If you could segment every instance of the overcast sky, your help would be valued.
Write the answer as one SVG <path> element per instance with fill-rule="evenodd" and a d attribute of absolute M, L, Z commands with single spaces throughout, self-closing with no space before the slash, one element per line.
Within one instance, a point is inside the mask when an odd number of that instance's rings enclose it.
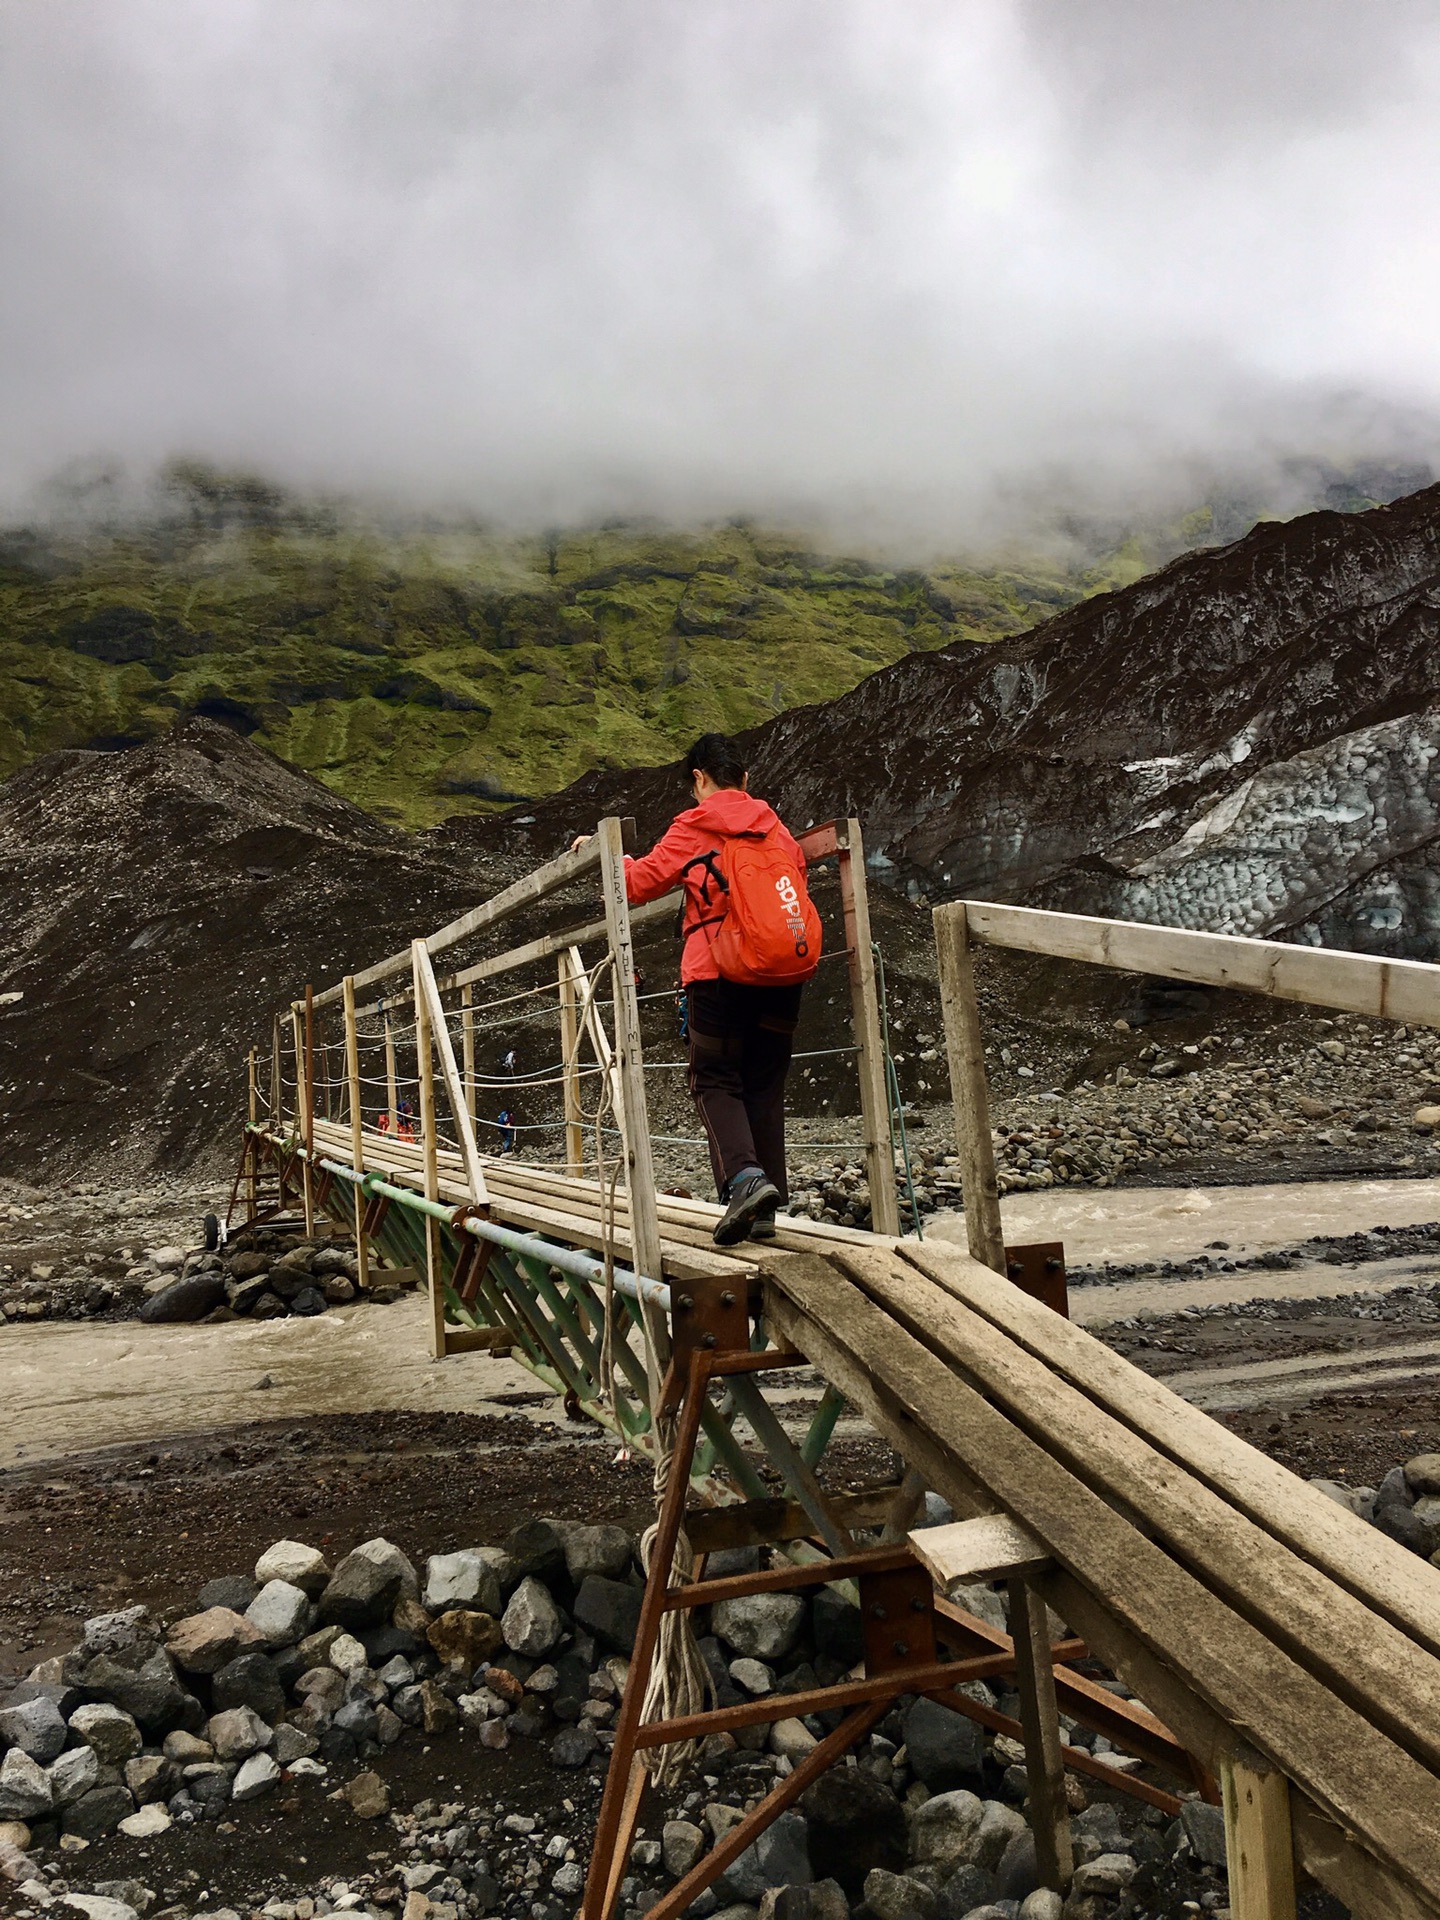
<path fill-rule="evenodd" d="M 541 520 L 626 511 L 823 516 L 961 541 L 1080 483 L 1101 503 L 1194 487 L 1196 473 L 1304 451 L 1440 451 L 1440 14 L 1402 0 L 697 0 L 0 0 L 0 508 L 16 512 L 36 484 L 70 462 L 116 457 L 137 473 L 176 452 L 255 466 L 288 479 Z"/>

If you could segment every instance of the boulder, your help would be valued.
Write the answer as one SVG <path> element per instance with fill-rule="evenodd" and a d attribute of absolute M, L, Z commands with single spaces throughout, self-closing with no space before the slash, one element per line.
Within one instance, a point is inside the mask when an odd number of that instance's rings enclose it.
<path fill-rule="evenodd" d="M 806 1612 L 805 1601 L 800 1595 L 763 1592 L 718 1602 L 712 1610 L 712 1630 L 736 1654 L 773 1662 L 792 1650 L 799 1638 Z"/>
<path fill-rule="evenodd" d="M 0 1762 L 0 1819 L 30 1821 L 49 1813 L 54 1805 L 51 1783 L 39 1762 L 22 1748 L 11 1747 Z"/>
<path fill-rule="evenodd" d="M 241 1654 L 262 1645 L 262 1638 L 257 1628 L 242 1614 L 222 1606 L 213 1606 L 202 1612 L 187 1616 L 175 1622 L 168 1631 L 165 1646 L 171 1658 L 182 1671 L 192 1674 L 211 1674 Z"/>
<path fill-rule="evenodd" d="M 502 1625 L 491 1615 L 481 1611 L 453 1609 L 441 1615 L 431 1624 L 427 1638 L 438 1657 L 447 1665 L 462 1668 L 468 1673 L 489 1660 L 502 1644 Z"/>
<path fill-rule="evenodd" d="M 936 1793 L 916 1810 L 910 1827 L 910 1857 L 912 1862 L 935 1867 L 948 1877 L 961 1863 L 975 1863 L 977 1840 L 985 1815 L 986 1806 L 974 1792 L 958 1789 Z M 947 1719 L 958 1717 L 947 1713 Z"/>
<path fill-rule="evenodd" d="M 180 1682 L 164 1648 L 157 1644 L 140 1665 L 132 1666 L 105 1653 L 88 1660 L 80 1675 L 80 1683 L 91 1695 L 99 1695 L 124 1710 L 145 1730 L 164 1732 L 183 1718 L 189 1696 Z"/>
<path fill-rule="evenodd" d="M 250 1707 L 242 1706 L 224 1710 L 212 1716 L 207 1727 L 207 1737 L 220 1761 L 239 1761 L 270 1746 L 273 1738 L 272 1729 L 262 1717 Z"/>
<path fill-rule="evenodd" d="M 524 1576 L 507 1604 L 500 1628 L 506 1645 L 516 1652 L 534 1658 L 549 1652 L 559 1639 L 563 1628 L 562 1616 L 548 1590 L 537 1577 Z M 478 1657 L 487 1657 L 492 1648 Z"/>
<path fill-rule="evenodd" d="M 688 1873 L 706 1851 L 706 1835 L 702 1828 L 687 1821 L 675 1819 L 665 1822 L 661 1834 L 662 1859 L 666 1872 L 674 1879 L 678 1880 Z"/>
<path fill-rule="evenodd" d="M 18 1748 L 44 1765 L 54 1759 L 64 1750 L 67 1737 L 66 1722 L 53 1700 L 41 1697 L 0 1709 L 0 1743 Z"/>
<path fill-rule="evenodd" d="M 785 1718 L 774 1721 L 770 1727 L 768 1742 L 769 1751 L 773 1754 L 788 1759 L 794 1764 L 798 1764 L 814 1750 L 819 1743 L 801 1719 Z"/>
<path fill-rule="evenodd" d="M 300 1288 L 289 1302 L 291 1315 L 303 1317 L 314 1317 L 324 1313 L 327 1305 L 325 1293 L 318 1287 L 311 1285 Z"/>
<path fill-rule="evenodd" d="M 165 1757 L 182 1766 L 190 1764 L 214 1761 L 214 1750 L 208 1741 L 186 1731 L 176 1730 L 166 1736 L 162 1750 Z"/>
<path fill-rule="evenodd" d="M 1034 1835 L 1028 1827 L 1010 1841 L 996 1871 L 996 1899 L 1022 1900 L 1037 1889 L 1040 1883 Z"/>
<path fill-rule="evenodd" d="M 197 1596 L 199 1609 L 203 1611 L 220 1606 L 241 1616 L 259 1591 L 259 1583 L 247 1574 L 232 1574 L 218 1577 L 206 1583 Z"/>
<path fill-rule="evenodd" d="M 606 1646 L 626 1654 L 633 1652 L 642 1599 L 642 1591 L 626 1583 L 591 1574 L 583 1580 L 576 1596 L 573 1610 L 576 1623 L 591 1633 Z"/>
<path fill-rule="evenodd" d="M 775 1677 L 773 1670 L 762 1662 L 750 1658 L 738 1657 L 728 1664 L 729 1677 L 747 1694 L 753 1697 L 763 1697 L 774 1691 Z"/>
<path fill-rule="evenodd" d="M 1059 1893 L 1049 1889 L 1038 1889 L 1022 1901 L 1016 1920 L 1062 1920 L 1064 1904 Z"/>
<path fill-rule="evenodd" d="M 118 1824 L 118 1831 L 133 1839 L 146 1839 L 155 1838 L 171 1829 L 174 1821 L 163 1801 L 156 1800 L 143 1805 L 137 1812 L 121 1820 Z"/>
<path fill-rule="evenodd" d="M 901 1723 L 911 1771 L 935 1794 L 941 1794 L 981 1775 L 984 1756 L 983 1732 L 977 1724 L 930 1699 L 918 1699 L 906 1712 Z"/>
<path fill-rule="evenodd" d="M 550 1752 L 551 1763 L 560 1768 L 578 1768 L 587 1764 L 600 1746 L 599 1738 L 593 1727 L 583 1722 L 562 1727 L 552 1741 Z"/>
<path fill-rule="evenodd" d="M 83 1744 L 64 1753 L 48 1768 L 53 1804 L 60 1808 L 70 1805 L 99 1784 L 101 1779 L 101 1763 L 94 1749 L 88 1745 Z"/>
<path fill-rule="evenodd" d="M 267 1752 L 256 1751 L 243 1761 L 235 1775 L 230 1791 L 233 1801 L 241 1802 L 260 1797 L 278 1785 L 282 1777 L 281 1769 Z"/>
<path fill-rule="evenodd" d="M 158 1799 L 167 1800 L 180 1788 L 180 1769 L 163 1755 L 141 1753 L 127 1762 L 124 1771 L 124 1783 L 139 1807 Z"/>
<path fill-rule="evenodd" d="M 270 1650 L 291 1646 L 300 1641 L 313 1623 L 315 1607 L 303 1589 L 283 1579 L 273 1578 L 266 1583 L 248 1609 L 245 1617 Z"/>
<path fill-rule="evenodd" d="M 1440 1454 L 1428 1453 L 1415 1456 L 1406 1462 L 1401 1470 L 1407 1487 L 1414 1498 L 1440 1495 Z"/>
<path fill-rule="evenodd" d="M 70 1719 L 70 1732 L 92 1747 L 103 1766 L 120 1767 L 141 1749 L 143 1742 L 140 1728 L 129 1714 L 109 1703 L 91 1703 L 77 1709 Z"/>
<path fill-rule="evenodd" d="M 634 1543 L 630 1534 L 618 1526 L 576 1524 L 567 1528 L 564 1535 L 564 1554 L 567 1573 L 574 1587 L 578 1588 L 586 1576 L 592 1574 L 619 1581 L 629 1572 L 634 1556 Z"/>
<path fill-rule="evenodd" d="M 296 1541 L 283 1539 L 275 1543 L 260 1556 L 255 1568 L 255 1581 L 262 1587 L 272 1581 L 282 1581 L 299 1588 L 312 1599 L 318 1599 L 331 1577 L 331 1571 L 323 1555 L 318 1549 Z"/>
<path fill-rule="evenodd" d="M 769 1889 L 762 1895 L 760 1905 L 760 1920 L 849 1920 L 850 1904 L 843 1889 L 833 1878 L 806 1885 Z"/>
<path fill-rule="evenodd" d="M 812 1851 L 852 1898 L 859 1899 L 866 1875 L 877 1866 L 899 1871 L 906 1858 L 906 1824 L 903 1809 L 893 1793 L 865 1768 L 834 1768 L 817 1779 L 802 1795 L 799 1806 L 809 1821 Z"/>
<path fill-rule="evenodd" d="M 1092 1895 L 1114 1898 L 1126 1890 L 1137 1871 L 1137 1862 L 1129 1854 L 1104 1854 L 1076 1869 L 1071 1890 L 1073 1895 L 1083 1898 Z"/>
<path fill-rule="evenodd" d="M 274 1721 L 284 1712 L 286 1703 L 285 1693 L 274 1664 L 266 1655 L 257 1650 L 238 1657 L 216 1671 L 211 1682 L 212 1703 L 217 1712 L 246 1706 L 263 1718 Z"/>
<path fill-rule="evenodd" d="M 318 1612 L 321 1623 L 338 1625 L 352 1632 L 386 1623 L 402 1596 L 418 1601 L 418 1581 L 412 1564 L 394 1544 L 377 1537 L 357 1547 L 339 1562 L 320 1596 Z"/>
<path fill-rule="evenodd" d="M 782 1812 L 751 1846 L 744 1850 L 715 1883 L 716 1896 L 734 1901 L 757 1902 L 767 1887 L 806 1885 L 814 1879 L 810 1861 L 806 1820 L 796 1811 Z"/>
<path fill-rule="evenodd" d="M 917 1879 L 876 1868 L 866 1878 L 864 1885 L 864 1903 L 879 1920 L 933 1920 L 936 1908 L 936 1896 L 928 1886 Z"/>
<path fill-rule="evenodd" d="M 87 1792 L 65 1809 L 62 1818 L 62 1832 L 89 1841 L 97 1840 L 117 1828 L 122 1820 L 129 1817 L 135 1810 L 130 1794 L 124 1787 L 116 1784 L 102 1784 Z"/>
<path fill-rule="evenodd" d="M 980 1823 L 969 1858 L 985 1870 L 992 1872 L 997 1869 L 1011 1842 L 1026 1829 L 1026 1821 L 1019 1811 L 998 1801 L 985 1801 Z"/>
<path fill-rule="evenodd" d="M 936 1920 L 964 1920 L 976 1909 L 984 1906 L 996 1898 L 997 1884 L 994 1876 L 973 1863 L 966 1862 L 958 1866 L 941 1888 L 936 1909 Z"/>
<path fill-rule="evenodd" d="M 1224 1869 L 1227 1863 L 1224 1821 L 1222 1809 L 1201 1801 L 1186 1801 L 1179 1814 L 1181 1828 L 1193 1854 L 1203 1865 Z"/>
<path fill-rule="evenodd" d="M 1129 1851 L 1128 1838 L 1114 1806 L 1107 1802 L 1098 1802 L 1071 1816 L 1070 1824 L 1073 1851 L 1076 1859 L 1082 1863 L 1108 1852 L 1120 1853 Z"/>
<path fill-rule="evenodd" d="M 455 1607 L 472 1607 L 498 1617 L 502 1611 L 501 1587 L 495 1568 L 484 1554 L 476 1550 L 461 1550 L 448 1554 L 431 1555 L 426 1561 L 422 1603 L 431 1613 L 439 1613 Z"/>
<path fill-rule="evenodd" d="M 228 1300 L 224 1273 L 207 1271 L 178 1279 L 146 1299 L 139 1310 L 139 1318 L 146 1323 L 177 1323 L 198 1321 Z"/>
<path fill-rule="evenodd" d="M 829 1657 L 845 1668 L 853 1666 L 863 1655 L 862 1623 L 859 1608 L 831 1589 L 823 1586 L 815 1595 L 812 1603 L 814 1634 L 817 1653 Z"/>
<path fill-rule="evenodd" d="M 505 1542 L 505 1551 L 515 1565 L 518 1578 L 532 1575 L 552 1587 L 563 1587 L 568 1580 L 566 1561 L 565 1536 L 569 1529 L 566 1523 L 547 1518 L 527 1520 L 514 1529 Z"/>

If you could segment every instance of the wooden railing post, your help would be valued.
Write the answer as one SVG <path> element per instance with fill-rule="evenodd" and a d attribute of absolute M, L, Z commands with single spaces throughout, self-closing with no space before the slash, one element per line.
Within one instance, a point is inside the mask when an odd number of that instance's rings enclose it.
<path fill-rule="evenodd" d="M 362 1181 L 365 1170 L 363 1134 L 363 1098 L 360 1073 L 355 989 L 352 975 L 343 980 L 343 999 L 347 1077 L 352 1141 L 351 1145 L 353 1168 Z M 357 1284 L 363 1291 L 369 1284 L 369 1251 L 364 1229 L 366 1202 L 362 1184 L 358 1180 L 353 1189 L 356 1252 L 357 1256 Z"/>
<path fill-rule="evenodd" d="M 1007 1581 L 1015 1667 L 1038 1876 L 1042 1885 L 1063 1894 L 1073 1875 L 1073 1856 L 1064 1779 L 1064 1762 L 1046 1605 L 1030 1581 L 1019 1575 Z"/>
<path fill-rule="evenodd" d="M 382 1015 L 383 1021 L 388 1111 L 388 1128 L 392 1138 L 397 1137 L 399 1128 L 398 1089 L 395 1038 L 389 1010 L 385 1008 Z"/>
<path fill-rule="evenodd" d="M 1284 1774 L 1265 1765 L 1256 1755 L 1248 1761 L 1236 1758 L 1221 1762 L 1221 1780 L 1226 1836 L 1229 1907 L 1234 1920 L 1296 1920 L 1296 1892 L 1289 1781 Z"/>
<path fill-rule="evenodd" d="M 852 1029 L 856 1046 L 862 1126 L 871 1210 L 871 1230 L 879 1234 L 898 1236 L 901 1231 L 889 1118 L 890 1110 L 864 862 L 863 837 L 859 820 L 849 819 L 837 826 L 837 850 L 852 1010 Z"/>
<path fill-rule="evenodd" d="M 462 1064 L 464 1088 L 464 1104 L 473 1130 L 477 1116 L 477 1098 L 473 998 L 473 987 L 467 983 L 461 990 Z"/>
<path fill-rule="evenodd" d="M 306 1238 L 312 1237 L 314 1228 L 313 1177 L 309 1153 L 313 1144 L 312 1095 L 310 1072 L 309 1027 L 302 1014 L 303 1003 L 297 1003 L 292 1009 L 292 1029 L 294 1044 L 296 1083 L 295 1130 L 306 1151 L 302 1158 L 302 1192 Z"/>
<path fill-rule="evenodd" d="M 282 1028 L 280 1016 L 276 1013 L 272 1022 L 272 1041 L 270 1087 L 270 1109 L 269 1118 L 272 1129 L 278 1132 L 283 1130 L 282 1049 Z"/>
<path fill-rule="evenodd" d="M 939 981 L 953 1099 L 956 1148 L 960 1163 L 968 1249 L 975 1259 L 1003 1275 L 1007 1268 L 991 1129 L 983 1042 L 964 902 L 937 907 L 933 916 L 939 968 Z"/>
<path fill-rule="evenodd" d="M 648 1123 L 634 954 L 626 892 L 623 834 L 620 818 L 610 816 L 599 822 L 600 866 L 609 944 L 612 953 L 617 1067 L 625 1114 L 625 1149 L 634 1271 L 657 1281 L 662 1278 L 662 1252 L 652 1147 Z M 650 1404 L 658 1410 L 661 1384 L 670 1356 L 669 1328 L 660 1309 L 647 1299 L 642 1305 L 647 1333 Z"/>
<path fill-rule="evenodd" d="M 412 942 L 416 1051 L 425 1198 L 438 1200 L 438 1165 L 434 1094 L 431 1021 L 422 982 L 421 965 L 428 969 L 429 961 L 423 940 Z M 428 1213 L 425 1218 L 426 1269 L 431 1317 L 431 1350 L 433 1358 L 443 1358 L 446 1352 L 445 1313 L 440 1258 L 439 1224 Z"/>
<path fill-rule="evenodd" d="M 244 1161 L 246 1173 L 246 1191 L 247 1221 L 253 1221 L 258 1210 L 258 1143 L 253 1132 L 246 1135 Z M 257 1050 L 252 1047 L 247 1055 L 247 1108 L 249 1124 L 252 1128 L 257 1124 L 259 1115 L 258 1068 Z"/>
<path fill-rule="evenodd" d="M 578 1054 L 579 1028 L 577 1018 L 576 980 L 569 954 L 562 952 L 558 957 L 559 1010 L 563 1068 L 563 1092 L 567 1175 L 578 1178 L 583 1174 L 584 1152 Z"/>

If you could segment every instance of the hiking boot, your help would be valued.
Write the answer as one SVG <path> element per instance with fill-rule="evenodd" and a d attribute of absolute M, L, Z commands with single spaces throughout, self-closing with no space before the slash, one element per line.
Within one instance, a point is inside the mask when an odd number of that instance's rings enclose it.
<path fill-rule="evenodd" d="M 776 1239 L 776 1205 L 768 1203 L 751 1221 L 748 1236 L 750 1240 L 757 1242 L 769 1242 Z"/>
<path fill-rule="evenodd" d="M 749 1234 L 758 1215 L 768 1210 L 772 1218 L 780 1198 L 778 1190 L 760 1168 L 745 1168 L 729 1183 L 727 1210 L 714 1230 L 713 1241 L 717 1246 L 728 1247 L 742 1242 Z"/>

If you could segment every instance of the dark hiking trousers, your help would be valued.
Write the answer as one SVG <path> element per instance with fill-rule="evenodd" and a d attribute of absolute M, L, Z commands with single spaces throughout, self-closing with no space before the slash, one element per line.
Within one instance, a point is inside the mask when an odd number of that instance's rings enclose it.
<path fill-rule="evenodd" d="M 687 987 L 690 1052 L 689 1084 L 707 1136 L 717 1188 L 723 1200 L 731 1180 L 746 1166 L 760 1166 L 784 1199 L 788 1198 L 784 1135 L 784 1096 L 802 990 L 799 986 L 754 987 L 718 979 L 693 981 Z"/>

